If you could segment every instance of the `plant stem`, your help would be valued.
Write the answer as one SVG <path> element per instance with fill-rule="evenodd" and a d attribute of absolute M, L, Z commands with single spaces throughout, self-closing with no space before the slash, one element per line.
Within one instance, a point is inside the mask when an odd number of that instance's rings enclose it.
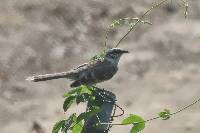
<path fill-rule="evenodd" d="M 169 115 L 171 115 L 172 116 L 177 114 L 187 109 L 196 104 L 200 102 L 200 98 L 194 101 L 194 102 L 186 106 L 181 109 L 180 109 L 175 112 Z"/>
<path fill-rule="evenodd" d="M 127 36 L 136 26 L 138 24 L 142 21 L 143 21 L 143 20 L 147 14 L 153 10 L 153 9 L 158 7 L 162 5 L 163 4 L 169 0 L 164 0 L 160 2 L 159 3 L 154 5 L 143 14 L 136 22 L 128 32 L 119 40 L 115 47 L 118 47 L 119 45 L 122 41 L 123 40 L 125 40 L 123 39 L 127 37 Z"/>
<path fill-rule="evenodd" d="M 170 114 L 170 116 L 173 116 L 181 112 L 182 112 L 187 109 L 191 107 L 200 102 L 200 98 L 199 98 L 190 104 L 180 109 L 175 112 Z M 136 123 L 134 124 L 143 123 L 149 122 L 160 118 L 162 117 L 158 116 L 156 117 L 155 117 L 148 119 L 147 120 Z M 102 125 L 126 125 L 128 124 L 114 123 L 99 123 Z"/>

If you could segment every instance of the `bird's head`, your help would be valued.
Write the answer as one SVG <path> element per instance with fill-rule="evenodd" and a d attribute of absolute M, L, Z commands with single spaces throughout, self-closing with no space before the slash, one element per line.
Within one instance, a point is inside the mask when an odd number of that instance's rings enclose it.
<path fill-rule="evenodd" d="M 109 49 L 106 53 L 105 58 L 106 59 L 113 62 L 113 63 L 118 64 L 119 60 L 122 54 L 123 55 L 125 53 L 130 53 L 126 50 L 125 50 L 118 48 L 111 48 L 113 49 Z"/>

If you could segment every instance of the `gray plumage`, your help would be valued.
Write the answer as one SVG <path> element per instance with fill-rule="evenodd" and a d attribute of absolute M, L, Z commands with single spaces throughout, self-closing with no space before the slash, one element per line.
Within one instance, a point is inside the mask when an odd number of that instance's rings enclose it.
<path fill-rule="evenodd" d="M 118 69 L 118 63 L 122 54 L 127 53 L 128 53 L 128 51 L 117 48 L 112 48 L 107 51 L 105 56 L 103 60 L 100 60 L 94 63 L 86 63 L 77 67 L 77 68 L 71 70 L 67 72 L 65 72 L 50 74 L 41 75 L 29 77 L 28 76 L 27 80 L 36 82 L 49 80 L 62 78 L 66 78 L 71 80 L 74 81 L 71 85 L 71 87 L 77 87 L 81 85 L 91 85 L 108 80 L 112 78 L 116 73 Z"/>

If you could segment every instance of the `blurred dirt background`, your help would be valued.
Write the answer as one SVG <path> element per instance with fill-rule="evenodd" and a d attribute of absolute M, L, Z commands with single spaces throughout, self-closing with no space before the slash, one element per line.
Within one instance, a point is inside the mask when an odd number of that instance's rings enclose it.
<path fill-rule="evenodd" d="M 142 14 L 145 10 L 151 6 L 152 0 L 69 0 L 0 0 L 0 133 L 50 133 L 53 125 L 56 121 L 65 117 L 71 112 L 79 112 L 84 111 L 86 105 L 75 106 L 65 115 L 62 109 L 62 105 L 63 101 L 62 94 L 69 89 L 69 81 L 65 79 L 56 80 L 39 83 L 33 83 L 25 81 L 26 77 L 33 75 L 66 71 L 82 63 L 86 62 L 95 54 L 102 49 L 105 32 L 106 27 L 115 19 L 123 17 L 135 17 Z M 200 34 L 200 0 L 189 0 L 190 7 L 188 19 L 184 19 L 184 9 L 175 2 L 166 4 L 149 16 L 152 26 L 146 25 L 140 26 L 123 41 L 120 47 L 130 50 L 130 54 L 121 58 L 117 75 L 111 80 L 98 86 L 106 88 L 116 94 L 118 98 L 118 104 L 126 110 L 125 116 L 131 113 L 140 115 L 147 119 L 156 115 L 165 108 L 175 111 L 181 107 L 190 103 L 196 98 L 200 97 L 200 40 L 197 39 Z M 144 133 L 167 133 L 171 132 L 180 133 L 199 133 L 200 129 L 200 111 L 199 104 L 186 111 L 181 113 L 167 121 L 157 120 L 147 124 Z M 109 45 L 112 46 L 117 42 L 127 29 L 120 28 L 120 30 L 111 32 L 109 38 Z M 131 128 L 127 126 L 113 127 L 111 133 L 128 133 Z"/>

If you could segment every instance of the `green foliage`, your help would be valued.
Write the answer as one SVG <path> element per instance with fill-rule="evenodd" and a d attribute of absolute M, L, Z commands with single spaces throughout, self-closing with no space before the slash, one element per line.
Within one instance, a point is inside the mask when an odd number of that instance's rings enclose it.
<path fill-rule="evenodd" d="M 76 124 L 73 128 L 72 133 L 81 133 L 83 126 L 83 121 L 80 121 L 80 122 Z"/>
<path fill-rule="evenodd" d="M 91 88 L 89 88 L 89 87 L 82 85 L 81 86 L 74 88 L 72 88 L 74 89 L 65 93 L 64 92 L 64 96 L 65 98 L 70 96 L 75 95 L 86 93 L 90 94 L 93 92 L 91 91 L 95 89 Z"/>
<path fill-rule="evenodd" d="M 123 125 L 128 125 L 132 124 L 133 126 L 130 132 L 131 133 L 137 133 L 141 131 L 145 128 L 145 121 L 140 116 L 131 114 L 130 113 L 129 117 L 125 118 L 122 122 Z"/>
<path fill-rule="evenodd" d="M 118 26 L 126 25 L 130 27 L 134 24 L 137 19 L 138 21 L 138 18 L 121 18 L 123 19 L 114 20 L 110 26 L 110 27 L 114 28 Z"/>
<path fill-rule="evenodd" d="M 81 113 L 77 118 L 77 122 L 81 122 L 80 121 L 89 119 L 90 117 L 98 113 L 99 111 L 100 113 L 100 108 L 95 106 L 93 107 L 89 110 L 89 111 Z"/>
<path fill-rule="evenodd" d="M 139 21 L 144 24 L 148 24 L 152 25 L 152 23 L 145 21 L 141 20 L 138 18 L 121 18 L 123 19 L 114 20 L 110 26 L 112 28 L 114 28 L 118 26 L 122 26 L 125 25 L 129 27 L 129 31 L 130 30 L 133 28 L 137 21 Z"/>
<path fill-rule="evenodd" d="M 162 120 L 166 120 L 170 119 L 171 113 L 169 112 L 171 111 L 167 109 L 163 109 L 165 110 L 163 111 L 158 114 L 161 119 L 162 117 Z"/>
<path fill-rule="evenodd" d="M 90 98 L 90 94 L 84 93 L 80 95 L 77 95 L 76 99 L 76 103 L 79 104 L 79 103 L 88 101 Z"/>
<path fill-rule="evenodd" d="M 72 104 L 76 98 L 76 96 L 72 96 L 74 95 L 67 97 L 64 102 L 63 107 L 63 111 L 64 109 L 65 113 Z"/>
<path fill-rule="evenodd" d="M 62 120 L 58 122 L 54 125 L 52 132 L 53 133 L 57 133 L 61 130 L 65 123 L 65 120 Z"/>
<path fill-rule="evenodd" d="M 98 61 L 103 61 L 105 57 L 105 51 L 103 51 L 98 54 L 94 56 L 90 59 L 90 63 L 93 64 L 97 62 Z"/>
<path fill-rule="evenodd" d="M 52 133 L 59 133 L 59 132 L 63 133 L 67 133 L 69 131 L 67 130 L 72 130 L 73 133 L 80 133 L 82 129 L 83 125 L 83 121 L 88 119 L 92 116 L 97 114 L 100 110 L 100 108 L 96 106 L 95 107 L 95 103 L 94 106 L 87 111 L 80 114 L 81 115 L 76 116 L 76 114 L 72 114 L 68 119 L 64 120 L 62 120 L 56 123 L 53 128 Z M 92 87 L 88 87 L 83 85 L 78 87 L 70 91 L 65 93 L 64 96 L 65 100 L 63 105 L 63 109 L 65 113 L 70 107 L 73 103 L 80 104 L 78 103 L 89 101 L 95 101 L 95 97 L 93 95 L 93 91 L 96 90 Z M 94 103 L 96 102 L 91 102 Z"/>
<path fill-rule="evenodd" d="M 53 128 L 52 133 L 61 133 L 59 132 L 63 133 L 66 133 L 70 130 L 72 130 L 72 133 L 81 133 L 83 126 L 83 122 L 84 121 L 80 120 L 78 122 L 77 117 L 75 113 L 71 115 L 68 119 L 64 120 L 62 120 L 56 123 Z"/>
<path fill-rule="evenodd" d="M 70 92 L 65 92 L 63 96 L 64 96 L 64 98 L 74 95 L 78 94 L 81 90 L 83 88 L 80 87 L 76 87 L 78 88 L 73 88 L 75 89 L 68 91 Z"/>
<path fill-rule="evenodd" d="M 77 115 L 73 114 L 66 120 L 62 120 L 56 123 L 53 128 L 52 133 L 57 133 L 62 132 L 63 133 L 67 133 L 67 132 L 70 128 L 73 123 L 76 122 L 76 116 Z"/>
<path fill-rule="evenodd" d="M 78 105 L 81 102 L 85 102 L 91 99 L 92 95 L 93 88 L 89 88 L 86 86 L 82 85 L 82 86 L 75 88 L 73 89 L 75 90 L 72 90 L 64 94 L 65 99 L 66 98 L 64 102 L 63 107 L 64 111 L 66 112 L 69 108 L 74 102 L 75 100 Z"/>

